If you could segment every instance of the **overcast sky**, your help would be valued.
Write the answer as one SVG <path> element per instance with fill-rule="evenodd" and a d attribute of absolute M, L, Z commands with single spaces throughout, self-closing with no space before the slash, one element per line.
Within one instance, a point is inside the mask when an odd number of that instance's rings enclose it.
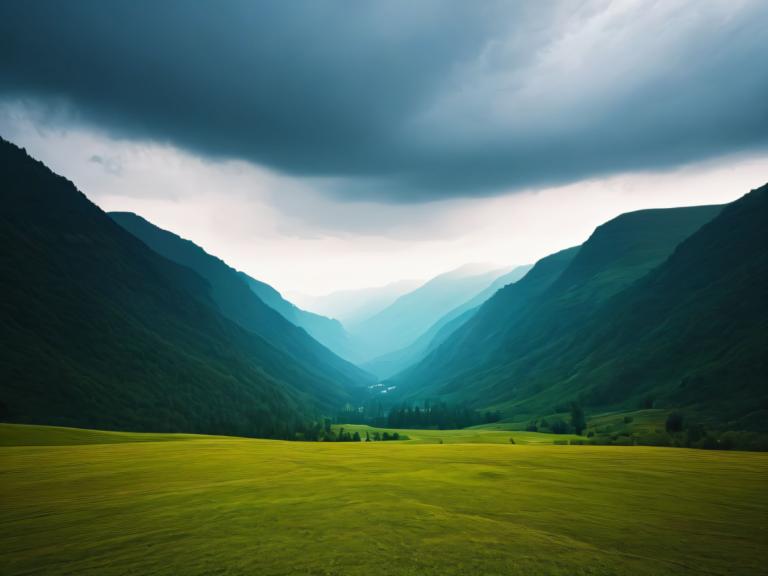
<path fill-rule="evenodd" d="M 757 0 L 502 2 L 379 1 L 235 2 L 80 0 L 61 2 L 1 0 L 0 5 L 0 135 L 19 144 L 69 178 L 105 210 L 131 210 L 198 243 L 236 266 L 288 293 L 318 293 L 430 276 L 469 261 L 520 265 L 585 239 L 596 225 L 622 212 L 640 208 L 730 201 L 768 180 L 768 2 Z"/>

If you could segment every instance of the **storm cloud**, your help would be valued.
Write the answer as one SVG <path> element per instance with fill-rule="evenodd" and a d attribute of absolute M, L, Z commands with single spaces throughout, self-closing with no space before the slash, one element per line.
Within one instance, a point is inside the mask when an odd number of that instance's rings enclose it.
<path fill-rule="evenodd" d="M 574 2 L 350 1 L 125 1 L 121 0 L 27 1 L 0 1 L 0 99 L 29 102 L 47 122 L 95 127 L 115 137 L 167 143 L 212 159 L 242 159 L 293 176 L 320 178 L 325 193 L 344 199 L 399 203 L 492 194 L 559 184 L 631 170 L 649 170 L 768 148 L 768 3 L 761 1 Z"/>

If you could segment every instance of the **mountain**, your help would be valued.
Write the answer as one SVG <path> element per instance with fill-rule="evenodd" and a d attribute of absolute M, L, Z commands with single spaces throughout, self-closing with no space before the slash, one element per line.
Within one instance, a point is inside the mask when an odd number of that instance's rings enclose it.
<path fill-rule="evenodd" d="M 498 290 L 519 280 L 533 267 L 531 265 L 517 267 L 495 279 L 489 286 L 443 316 L 407 347 L 380 356 L 362 364 L 362 368 L 376 375 L 381 379 L 386 379 L 400 372 L 423 358 L 443 342 L 475 313 L 481 304 L 491 297 Z"/>
<path fill-rule="evenodd" d="M 351 357 L 349 336 L 341 323 L 337 320 L 303 310 L 284 298 L 278 291 L 268 284 L 253 278 L 245 273 L 240 272 L 241 277 L 255 294 L 266 304 L 278 312 L 291 323 L 306 330 L 313 338 L 328 348 L 340 357 L 348 359 Z"/>
<path fill-rule="evenodd" d="M 359 364 L 410 345 L 444 315 L 484 290 L 500 276 L 507 273 L 510 269 L 497 269 L 489 270 L 487 266 L 467 265 L 435 277 L 418 288 L 402 296 L 385 309 L 350 330 Z"/>
<path fill-rule="evenodd" d="M 395 378 L 402 393 L 411 397 L 442 396 L 470 401 L 483 406 L 502 406 L 509 412 L 538 414 L 549 413 L 573 395 L 554 390 L 553 386 L 564 384 L 581 365 L 568 354 L 575 347 L 582 347 L 597 327 L 594 320 L 613 298 L 629 289 L 666 261 L 680 243 L 718 215 L 722 208 L 718 206 L 639 211 L 622 215 L 599 227 L 582 246 L 543 259 L 520 281 L 498 292 L 463 326 L 423 361 Z M 610 323 L 610 317 L 600 316 Z M 626 362 L 630 357 L 617 359 Z"/>
<path fill-rule="evenodd" d="M 310 337 L 258 301 L 249 309 L 260 315 L 261 329 L 254 333 L 229 319 L 212 296 L 217 291 L 200 275 L 161 256 L 119 226 L 67 181 L 11 144 L 0 139 L 0 174 L 3 210 L 0 214 L 0 318 L 0 410 L 5 421 L 133 430 L 175 431 L 278 436 L 286 435 L 297 422 L 320 411 L 330 411 L 351 398 L 360 387 L 342 365 L 336 369 L 294 355 Z M 274 343 L 266 339 L 267 328 L 277 336 Z M 317 356 L 331 354 L 315 343 Z"/>
<path fill-rule="evenodd" d="M 297 295 L 294 299 L 299 298 L 302 306 L 316 312 L 337 319 L 342 322 L 345 327 L 352 328 L 383 310 L 394 302 L 399 297 L 415 289 L 424 282 L 416 280 L 402 280 L 382 286 L 359 289 L 337 291 L 323 296 L 315 296 Z"/>
<path fill-rule="evenodd" d="M 680 244 L 668 260 L 605 305 L 584 330 L 575 335 L 563 361 L 578 370 L 560 370 L 556 391 L 571 395 L 580 394 L 592 405 L 638 405 L 645 397 L 662 406 L 683 407 L 720 429 L 768 432 L 768 185 L 764 185 L 724 208 L 718 216 Z M 555 381 L 550 376 L 542 375 L 538 381 Z"/>
<path fill-rule="evenodd" d="M 213 296 L 222 311 L 232 320 L 274 342 L 286 340 L 294 344 L 287 346 L 302 358 L 310 358 L 315 362 L 328 362 L 327 355 L 277 317 L 274 312 L 292 324 L 305 329 L 311 336 L 329 348 L 322 338 L 317 338 L 315 334 L 320 334 L 342 349 L 346 344 L 346 334 L 341 324 L 336 321 L 303 311 L 287 301 L 272 287 L 230 267 L 220 259 L 209 254 L 192 242 L 160 228 L 135 214 L 126 212 L 113 212 L 108 215 L 122 227 L 141 240 L 156 252 L 177 263 L 192 269 L 209 281 L 213 289 Z M 333 369 L 339 369 L 355 378 L 365 377 L 358 370 L 332 359 Z"/>

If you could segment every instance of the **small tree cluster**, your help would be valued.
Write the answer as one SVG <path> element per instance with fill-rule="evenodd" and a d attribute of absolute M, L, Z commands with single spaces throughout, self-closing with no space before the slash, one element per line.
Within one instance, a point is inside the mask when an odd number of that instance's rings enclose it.
<path fill-rule="evenodd" d="M 482 414 L 470 409 L 467 405 L 454 406 L 443 403 L 431 404 L 427 401 L 422 408 L 418 406 L 412 407 L 405 405 L 390 409 L 387 421 L 387 427 L 394 428 L 423 428 L 458 429 L 480 424 L 496 422 L 502 419 L 502 414 L 497 411 L 488 411 Z"/>

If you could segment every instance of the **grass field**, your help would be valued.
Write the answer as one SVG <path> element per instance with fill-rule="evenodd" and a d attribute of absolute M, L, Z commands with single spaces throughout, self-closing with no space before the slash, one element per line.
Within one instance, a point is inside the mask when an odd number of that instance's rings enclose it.
<path fill-rule="evenodd" d="M 451 443 L 454 433 L 442 432 L 445 444 L 406 442 L 342 443 L 303 443 L 216 437 L 106 433 L 3 425 L 0 431 L 0 575 L 281 575 L 286 574 L 391 575 L 515 575 L 750 575 L 767 573 L 768 454 L 641 447 L 561 446 L 538 443 L 512 445 L 506 444 Z"/>
<path fill-rule="evenodd" d="M 345 431 L 352 433 L 358 431 L 364 440 L 366 431 L 371 435 L 375 432 L 388 432 L 408 436 L 402 443 L 415 444 L 432 443 L 439 444 L 441 441 L 446 444 L 469 443 L 509 444 L 512 437 L 516 444 L 552 444 L 557 441 L 562 442 L 573 440 L 584 439 L 584 437 L 570 434 L 560 434 L 536 433 L 507 429 L 504 424 L 493 424 L 457 430 L 394 429 L 390 428 L 377 428 L 366 425 L 347 424 L 342 426 L 333 426 L 336 431 L 343 427 Z"/>

